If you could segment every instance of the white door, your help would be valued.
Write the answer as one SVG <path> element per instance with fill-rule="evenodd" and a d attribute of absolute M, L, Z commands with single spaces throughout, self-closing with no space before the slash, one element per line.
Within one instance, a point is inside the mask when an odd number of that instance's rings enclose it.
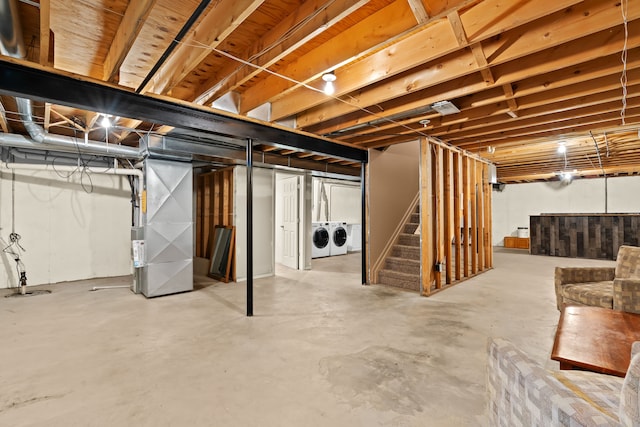
<path fill-rule="evenodd" d="M 298 209 L 299 203 L 298 195 L 299 177 L 296 176 L 282 180 L 283 186 L 283 191 L 282 195 L 283 199 L 282 220 L 283 241 L 282 248 L 283 252 L 282 263 L 286 266 L 294 269 L 298 269 L 298 235 L 299 213 Z"/>

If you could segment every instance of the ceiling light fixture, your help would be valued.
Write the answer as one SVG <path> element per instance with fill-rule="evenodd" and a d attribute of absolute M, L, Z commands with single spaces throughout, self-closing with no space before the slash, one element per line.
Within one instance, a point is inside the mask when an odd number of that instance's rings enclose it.
<path fill-rule="evenodd" d="M 422 124 L 424 128 L 425 127 L 429 124 L 430 124 L 430 120 L 428 119 L 423 119 L 419 121 L 419 124 Z"/>
<path fill-rule="evenodd" d="M 100 122 L 101 126 L 105 128 L 107 128 L 111 127 L 111 122 L 108 115 L 104 114 Z"/>
<path fill-rule="evenodd" d="M 335 92 L 335 87 L 333 82 L 336 80 L 336 77 L 333 71 L 329 72 L 322 75 L 322 79 L 326 82 L 325 85 L 324 90 L 323 90 L 326 95 L 333 95 Z"/>
<path fill-rule="evenodd" d="M 562 142 L 558 147 L 557 149 L 558 153 L 562 154 L 566 153 L 567 148 L 566 147 Z"/>

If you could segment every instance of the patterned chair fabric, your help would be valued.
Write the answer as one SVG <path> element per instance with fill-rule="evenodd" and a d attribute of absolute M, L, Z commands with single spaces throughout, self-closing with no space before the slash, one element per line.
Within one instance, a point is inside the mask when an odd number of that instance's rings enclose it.
<path fill-rule="evenodd" d="M 634 313 L 640 313 L 640 247 L 620 246 L 617 257 L 616 267 L 595 267 L 579 268 L 555 267 L 555 287 L 558 311 L 565 305 L 583 305 L 596 306 Z"/>
<path fill-rule="evenodd" d="M 549 371 L 542 368 L 509 342 L 500 339 L 488 338 L 488 363 L 487 382 L 489 426 L 605 426 L 638 425 L 638 424 L 621 424 L 619 420 L 627 413 L 626 400 L 638 403 L 637 381 L 634 395 L 633 383 L 629 388 L 629 396 L 624 395 L 622 378 L 590 372 L 572 371 Z M 633 368 L 640 369 L 640 356 L 634 361 L 638 366 Z M 632 418 L 634 408 L 630 408 Z"/>
<path fill-rule="evenodd" d="M 613 282 L 613 309 L 633 313 L 640 313 L 640 279 L 620 279 L 616 278 Z"/>
<path fill-rule="evenodd" d="M 627 279 L 630 278 L 640 279 L 640 248 L 629 246 L 620 246 L 616 259 L 615 278 Z"/>
<path fill-rule="evenodd" d="M 607 308 L 611 309 L 613 305 L 613 281 L 605 281 L 601 282 L 594 282 L 575 284 L 568 284 L 563 287 L 563 299 L 565 305 L 586 305 Z"/>
<path fill-rule="evenodd" d="M 640 387 L 640 342 L 634 342 L 632 349 L 632 359 L 623 384 L 620 400 L 619 419 L 626 426 L 636 426 L 640 425 L 640 395 L 639 391 Z"/>

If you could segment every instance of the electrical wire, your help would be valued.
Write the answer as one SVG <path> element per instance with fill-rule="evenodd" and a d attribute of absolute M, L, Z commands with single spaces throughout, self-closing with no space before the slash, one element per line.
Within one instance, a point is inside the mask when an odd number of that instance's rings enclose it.
<path fill-rule="evenodd" d="M 119 16 L 124 17 L 124 13 L 117 12 L 110 8 L 98 6 L 95 1 L 81 0 L 75 0 L 86 5 L 92 8 L 99 9 Z"/>
<path fill-rule="evenodd" d="M 15 233 L 15 170 L 12 170 L 12 195 L 11 193 L 12 201 L 12 221 L 11 225 L 12 229 L 12 234 Z"/>
<path fill-rule="evenodd" d="M 282 43 L 289 39 L 301 28 L 317 16 L 325 11 L 335 2 L 335 0 L 332 0 L 315 9 L 313 13 L 309 15 L 288 30 L 267 47 L 247 58 L 247 62 L 251 63 L 272 50 L 278 47 Z M 248 64 L 242 63 L 235 70 L 227 75 L 215 86 L 218 87 L 228 81 L 236 73 L 248 66 Z M 197 98 L 196 102 L 205 102 L 210 97 L 213 90 L 208 90 Z"/>
<path fill-rule="evenodd" d="M 163 135 L 160 133 L 155 132 L 151 129 L 145 131 L 135 128 L 133 128 L 123 126 L 113 125 L 109 128 L 116 130 L 125 130 L 134 133 L 140 137 L 147 135 Z M 55 124 L 55 127 L 72 131 L 77 132 L 79 128 L 66 124 Z M 44 117 L 40 116 L 33 115 L 34 119 L 39 119 L 33 121 L 42 126 L 44 125 Z M 23 124 L 23 120 L 21 119 L 6 117 L 7 122 L 11 122 Z M 5 113 L 7 113 L 19 115 L 18 111 L 6 110 L 5 109 Z M 92 132 L 101 128 L 99 127 L 93 127 L 85 132 Z"/>
<path fill-rule="evenodd" d="M 628 28 L 627 9 L 628 11 L 628 0 L 622 0 L 620 4 L 624 29 L 624 42 L 621 57 L 623 67 L 620 81 L 622 89 L 622 106 L 620 114 L 623 127 L 626 123 L 627 94 L 627 85 L 628 81 L 627 72 L 627 67 L 628 51 L 627 46 L 629 33 Z"/>
<path fill-rule="evenodd" d="M 254 64 L 221 50 L 199 42 L 195 43 L 187 43 L 182 41 L 178 43 L 197 48 L 206 49 L 224 56 L 228 58 L 246 65 L 260 70 L 290 82 L 298 86 L 306 88 L 315 92 L 320 93 L 328 97 L 357 109 L 367 114 L 406 129 L 413 133 L 426 138 L 434 138 L 427 134 L 402 123 L 376 113 L 367 108 L 355 104 L 338 96 L 328 95 L 322 90 L 284 75 L 268 69 L 268 68 Z M 445 143 L 438 139 L 436 139 L 440 142 Z"/>
<path fill-rule="evenodd" d="M 8 254 L 13 257 L 16 262 L 16 268 L 19 278 L 25 271 L 25 266 L 21 258 L 21 253 L 26 251 L 20 243 L 21 236 L 18 234 L 12 231 L 9 236 L 9 244 L 3 248 L 2 252 Z"/>

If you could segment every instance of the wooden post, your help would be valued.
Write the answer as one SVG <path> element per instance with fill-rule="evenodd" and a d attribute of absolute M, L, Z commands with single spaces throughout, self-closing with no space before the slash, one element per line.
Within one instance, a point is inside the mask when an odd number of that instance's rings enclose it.
<path fill-rule="evenodd" d="M 431 284 L 433 280 L 433 267 L 434 263 L 432 225 L 433 223 L 432 210 L 433 205 L 432 200 L 431 182 L 432 166 L 430 144 L 426 138 L 420 139 L 420 214 L 421 218 L 420 222 L 421 232 L 421 289 L 422 295 L 428 296 L 431 292 Z"/>
<path fill-rule="evenodd" d="M 433 226 L 435 261 L 431 267 L 434 272 L 435 283 L 436 289 L 442 289 L 442 272 L 434 270 L 435 263 L 441 263 L 444 256 L 444 243 L 443 239 L 444 235 L 442 192 L 443 184 L 442 162 L 443 154 L 443 150 L 441 145 L 432 145 L 433 157 L 432 171 L 433 181 L 432 179 L 434 207 L 433 208 Z"/>
<path fill-rule="evenodd" d="M 477 224 L 478 230 L 477 234 L 478 244 L 477 248 L 478 262 L 478 271 L 482 271 L 485 269 L 484 252 L 484 234 L 485 228 L 484 207 L 484 186 L 483 173 L 486 163 L 477 161 L 476 164 L 476 188 L 478 193 L 477 202 Z"/>
<path fill-rule="evenodd" d="M 461 157 L 459 152 L 454 152 L 453 157 L 453 229 L 455 246 L 454 247 L 455 271 L 454 275 L 456 280 L 461 280 L 461 275 L 462 262 L 461 253 L 461 191 L 461 178 L 460 163 Z"/>
<path fill-rule="evenodd" d="M 446 284 L 452 284 L 452 205 L 451 200 L 452 196 L 451 187 L 452 176 L 451 169 L 452 151 L 448 149 L 444 151 L 443 162 L 443 177 L 444 181 L 443 196 L 444 200 L 443 211 L 444 216 L 443 221 L 444 227 L 443 244 L 444 242 L 445 270 L 446 274 L 445 275 Z"/>
<path fill-rule="evenodd" d="M 227 226 L 232 226 L 233 204 L 233 193 L 232 189 L 233 177 L 233 169 L 225 169 L 222 173 L 222 178 L 223 182 L 222 187 L 222 207 L 220 215 L 220 220 L 222 225 Z"/>
<path fill-rule="evenodd" d="M 471 222 L 471 274 L 475 275 L 478 270 L 478 256 L 477 252 L 478 248 L 478 221 L 477 199 L 478 195 L 477 180 L 477 161 L 474 159 L 470 159 L 470 174 L 471 202 L 470 216 Z"/>
<path fill-rule="evenodd" d="M 210 252 L 210 235 L 213 230 L 212 224 L 211 224 L 213 212 L 211 203 L 212 197 L 212 190 L 211 186 L 212 178 L 211 174 L 204 177 L 204 187 L 203 220 L 203 225 L 202 236 L 204 244 L 204 253 L 206 258 L 210 258 L 212 254 Z"/>
<path fill-rule="evenodd" d="M 203 233 L 204 212 L 203 211 L 204 187 L 204 179 L 201 175 L 197 175 L 195 180 L 196 184 L 196 257 L 206 257 L 206 250 Z"/>
<path fill-rule="evenodd" d="M 462 170 L 463 200 L 463 258 L 463 269 L 464 277 L 469 277 L 470 273 L 469 269 L 471 256 L 470 250 L 471 246 L 470 238 L 472 238 L 470 230 L 471 228 L 471 215 L 470 211 L 471 203 L 470 174 L 469 172 L 471 161 L 467 155 L 462 158 Z"/>
<path fill-rule="evenodd" d="M 489 165 L 485 164 L 484 167 L 485 172 L 484 205 L 485 231 L 485 268 L 493 268 L 492 233 L 492 213 L 491 209 L 492 195 L 492 186 L 489 180 Z"/>
<path fill-rule="evenodd" d="M 224 198 L 223 189 L 223 173 L 218 171 L 212 175 L 213 197 L 213 218 L 211 228 L 215 227 L 215 225 L 223 225 L 221 216 L 223 199 Z"/>

